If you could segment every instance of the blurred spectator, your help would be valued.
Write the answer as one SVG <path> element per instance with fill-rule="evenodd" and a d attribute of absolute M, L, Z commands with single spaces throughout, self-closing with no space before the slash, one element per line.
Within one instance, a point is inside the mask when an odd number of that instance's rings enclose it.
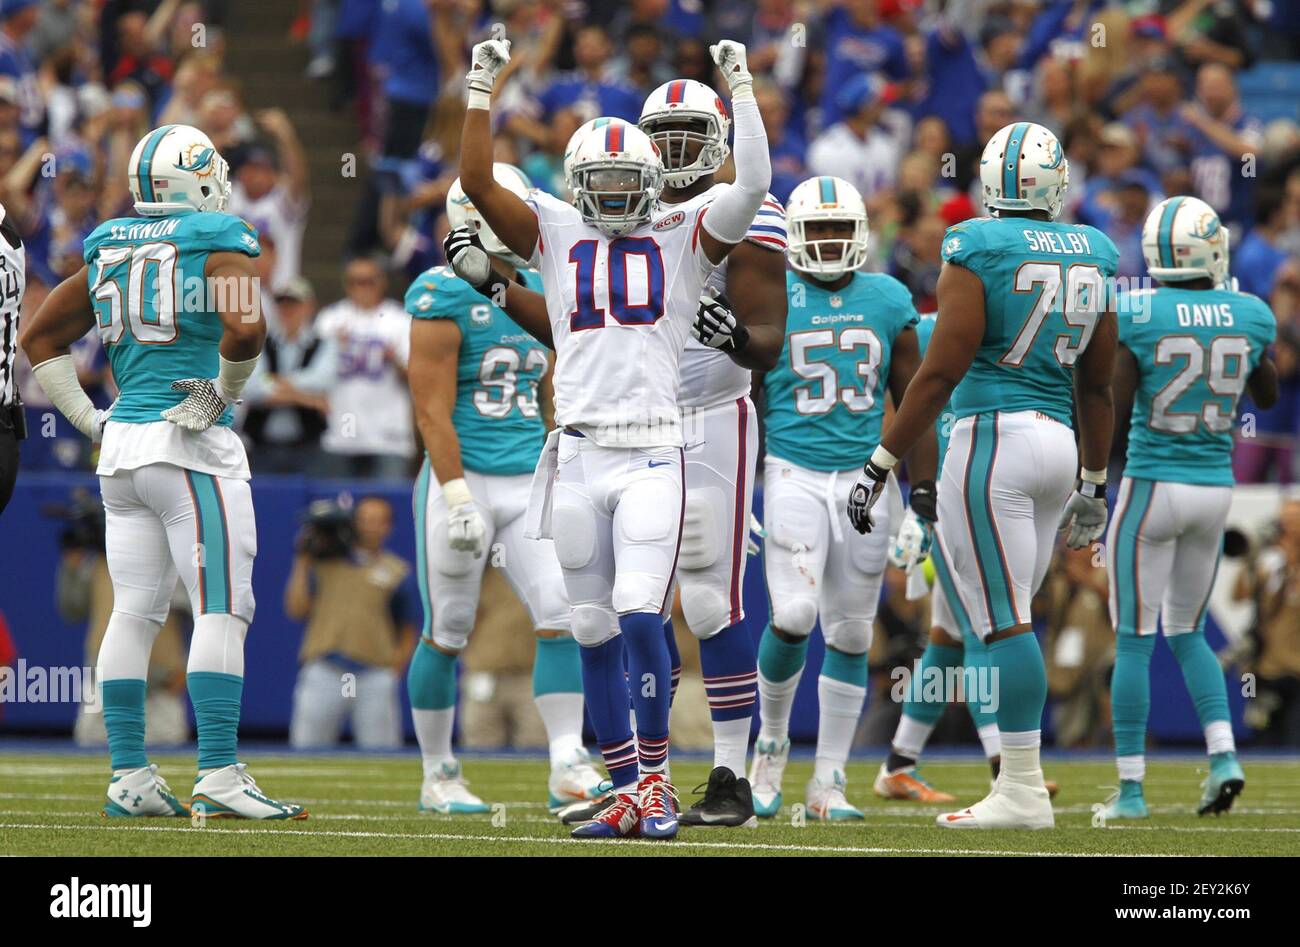
<path fill-rule="evenodd" d="M 1282 245 L 1282 239 L 1287 233 L 1289 218 L 1293 210 L 1287 201 L 1295 200 L 1296 209 L 1300 209 L 1300 169 L 1291 174 L 1296 181 L 1295 197 L 1288 197 L 1288 186 L 1277 183 L 1264 183 L 1257 189 L 1255 199 L 1255 225 L 1238 245 L 1231 248 L 1231 267 L 1233 275 L 1237 277 L 1240 289 L 1258 296 L 1266 301 L 1272 296 L 1276 273 L 1288 256 L 1288 249 Z"/>
<path fill-rule="evenodd" d="M 1140 149 L 1137 135 L 1129 126 L 1113 121 L 1102 128 L 1099 138 L 1095 165 L 1088 176 L 1076 214 L 1078 221 L 1104 229 L 1109 219 L 1119 212 L 1118 199 L 1120 185 L 1125 182 L 1141 183 L 1145 187 L 1149 200 L 1163 199 L 1160 183 L 1155 175 L 1139 166 Z M 1140 260 L 1125 260 L 1121 261 L 1130 268 L 1142 265 Z"/>
<path fill-rule="evenodd" d="M 1254 167 L 1262 141 L 1262 128 L 1259 122 L 1245 113 L 1238 96 L 1234 76 L 1228 68 L 1215 62 L 1201 67 L 1197 74 L 1194 102 L 1182 106 L 1181 116 L 1193 128 L 1191 172 L 1196 194 L 1212 206 L 1229 226 L 1245 228 L 1249 221 L 1254 180 L 1258 172 Z"/>
<path fill-rule="evenodd" d="M 326 500 L 324 513 L 310 514 L 300 540 L 284 596 L 284 611 L 291 619 L 308 622 L 299 656 L 301 665 L 294 693 L 289 743 L 296 748 L 337 745 L 345 723 L 350 721 L 355 744 L 365 749 L 397 749 L 403 742 L 398 682 L 416 642 L 419 604 L 412 585 L 413 575 L 409 563 L 384 548 L 392 529 L 392 508 L 386 500 L 370 496 L 358 502 L 352 516 Z"/>
<path fill-rule="evenodd" d="M 24 145 L 30 143 L 43 129 L 45 118 L 45 106 L 38 78 L 36 63 L 32 58 L 27 46 L 27 38 L 35 26 L 40 13 L 39 0 L 0 0 L 0 75 L 12 78 L 16 87 Z"/>
<path fill-rule="evenodd" d="M 281 109 L 269 109 L 257 115 L 258 126 L 271 142 L 270 147 L 256 143 L 239 154 L 228 211 L 244 219 L 262 234 L 269 234 L 277 245 L 278 261 L 272 280 L 272 289 L 286 285 L 301 274 L 302 242 L 310 200 L 308 161 L 291 121 Z"/>
<path fill-rule="evenodd" d="M 822 125 L 828 128 L 857 111 L 861 102 L 840 96 L 840 91 L 859 77 L 878 74 L 890 80 L 902 81 L 910 76 L 902 37 L 896 30 L 880 21 L 877 0 L 846 0 L 843 4 L 831 8 L 826 15 L 822 45 L 826 57 L 825 80 L 820 103 Z M 839 175 L 855 183 L 852 177 Z"/>
<path fill-rule="evenodd" d="M 758 78 L 754 84 L 754 93 L 768 139 L 772 173 L 771 192 L 783 205 L 796 186 L 808 177 L 804 156 L 807 150 L 807 144 L 790 121 L 790 110 L 787 95 L 778 84 Z"/>
<path fill-rule="evenodd" d="M 174 67 L 166 49 L 168 27 L 180 4 L 180 0 L 162 0 L 151 17 L 141 10 L 128 10 L 120 14 L 114 24 L 117 34 L 117 58 L 105 63 L 106 81 L 110 87 L 129 79 L 140 85 L 149 97 L 152 113 L 156 114 L 167 96 Z"/>
<path fill-rule="evenodd" d="M 1106 569 L 1094 562 L 1095 550 L 1091 547 L 1074 550 L 1062 546 L 1035 600 L 1045 625 L 1043 644 L 1056 745 L 1064 747 L 1099 746 L 1110 743 L 1109 679 L 1114 657 L 1114 636 L 1108 616 L 1108 587 Z"/>
<path fill-rule="evenodd" d="M 840 114 L 846 116 L 814 140 L 809 148 L 808 167 L 811 174 L 836 176 L 846 180 L 856 188 L 870 207 L 872 197 L 893 186 L 910 136 L 910 124 L 905 112 L 890 108 L 896 97 L 896 90 L 878 77 L 860 74 L 846 83 L 836 96 Z"/>
<path fill-rule="evenodd" d="M 1243 394 L 1239 404 L 1239 423 L 1233 455 L 1234 477 L 1238 483 L 1278 482 L 1288 486 L 1295 478 L 1300 426 L 1300 328 L 1283 322 L 1279 327 L 1273 355 L 1279 378 L 1279 399 L 1274 406 L 1266 410 L 1258 408 L 1248 394 Z"/>
<path fill-rule="evenodd" d="M 537 98 L 542 120 L 547 121 L 560 109 L 571 108 L 583 114 L 583 120 L 600 116 L 620 117 L 634 124 L 639 119 L 644 98 L 637 88 L 615 77 L 610 64 L 612 49 L 608 33 L 602 26 L 591 24 L 580 27 L 575 36 L 573 49 L 576 68 L 570 72 L 559 74 L 543 88 Z"/>
<path fill-rule="evenodd" d="M 382 154 L 407 159 L 414 155 L 420 143 L 431 106 L 438 92 L 440 79 L 438 59 L 434 45 L 430 12 L 425 0 L 384 0 L 378 7 L 378 18 L 373 45 L 370 50 L 371 59 L 381 78 L 385 109 Z"/>
<path fill-rule="evenodd" d="M 1142 231 L 1148 213 L 1153 202 L 1145 176 L 1136 169 L 1129 169 L 1119 175 L 1107 197 L 1108 201 L 1096 224 L 1110 237 L 1120 252 L 1116 277 L 1134 279 L 1146 277 L 1147 271 L 1142 251 Z"/>
<path fill-rule="evenodd" d="M 327 426 L 323 439 L 325 470 L 332 476 L 370 476 L 406 479 L 409 475 L 415 447 L 412 411 L 405 376 L 409 350 L 410 317 L 399 303 L 386 297 L 387 279 L 379 262 L 370 257 L 351 260 L 344 270 L 345 298 L 323 309 L 316 318 L 316 332 L 325 344 L 307 369 L 296 374 L 293 385 L 306 393 L 325 395 L 328 400 Z"/>

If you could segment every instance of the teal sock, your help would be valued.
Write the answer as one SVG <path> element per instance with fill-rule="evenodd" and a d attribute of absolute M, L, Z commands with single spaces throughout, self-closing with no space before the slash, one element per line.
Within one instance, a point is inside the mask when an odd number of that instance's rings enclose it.
<path fill-rule="evenodd" d="M 913 677 L 901 713 L 919 722 L 933 726 L 939 719 L 946 708 L 948 669 L 962 667 L 963 650 L 960 646 L 940 645 L 930 642 L 920 658 L 920 665 Z M 931 698 L 936 698 L 932 681 L 936 677 L 940 678 L 941 684 L 936 699 L 926 699 L 926 691 L 929 690 Z"/>
<path fill-rule="evenodd" d="M 146 681 L 137 679 L 112 679 L 100 683 L 102 710 L 110 752 L 110 765 L 113 770 L 138 769 L 148 765 L 145 743 L 145 715 Z"/>
<path fill-rule="evenodd" d="M 454 707 L 456 700 L 456 672 L 457 656 L 443 653 L 435 648 L 425 640 L 421 639 L 413 656 L 408 672 L 408 691 L 412 707 L 421 710 L 442 710 Z M 539 658 L 542 649 L 538 648 Z"/>
<path fill-rule="evenodd" d="M 973 685 L 988 689 L 982 693 L 967 693 L 967 707 L 978 732 L 989 726 L 996 726 L 996 715 L 987 708 L 992 705 L 984 699 L 993 693 L 987 645 L 969 629 L 963 633 L 964 654 L 963 661 L 966 672 L 967 688 Z"/>
<path fill-rule="evenodd" d="M 192 672 L 187 675 L 188 692 L 194 709 L 198 734 L 198 767 L 200 771 L 224 767 L 237 763 L 237 735 L 240 716 L 244 678 L 240 676 L 215 672 Z"/>
<path fill-rule="evenodd" d="M 868 662 L 866 653 L 856 654 L 848 654 L 828 648 L 825 653 L 820 676 L 865 689 L 868 681 Z"/>
<path fill-rule="evenodd" d="M 998 704 L 995 712 L 998 728 L 1003 733 L 1025 732 L 1040 730 L 1047 692 L 1047 681 L 1044 661 L 1036 636 L 1030 631 L 988 644 L 987 651 L 990 667 L 997 672 Z"/>
<path fill-rule="evenodd" d="M 1155 635 L 1141 636 L 1120 632 L 1116 638 L 1116 656 L 1111 685 L 1111 695 L 1113 727 L 1117 757 L 1142 756 L 1145 750 L 1146 733 L 1150 704 L 1150 690 L 1149 667 L 1155 644 Z"/>
<path fill-rule="evenodd" d="M 758 655 L 758 668 L 763 677 L 772 682 L 786 681 L 801 671 L 805 663 L 808 646 L 808 637 L 803 637 L 793 644 L 779 639 L 769 624 L 765 629 L 760 640 Z"/>
<path fill-rule="evenodd" d="M 1203 728 L 1216 721 L 1226 721 L 1230 720 L 1224 673 L 1206 639 L 1203 630 L 1165 637 L 1167 642 L 1181 668 L 1185 683 L 1193 701 L 1200 724 Z"/>
<path fill-rule="evenodd" d="M 582 693 L 582 680 L 580 646 L 572 637 L 566 635 L 562 637 L 537 638 L 533 674 L 533 693 L 535 697 L 553 693 Z"/>

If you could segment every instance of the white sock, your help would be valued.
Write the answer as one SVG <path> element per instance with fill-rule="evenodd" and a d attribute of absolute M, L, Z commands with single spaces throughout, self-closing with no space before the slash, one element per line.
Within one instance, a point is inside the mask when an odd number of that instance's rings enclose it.
<path fill-rule="evenodd" d="M 443 763 L 453 759 L 451 746 L 455 707 L 434 710 L 412 708 L 413 721 L 422 756 L 424 775 L 426 779 L 437 772 Z"/>
<path fill-rule="evenodd" d="M 1140 782 L 1144 780 L 1145 772 L 1145 759 L 1144 755 L 1117 757 L 1117 767 L 1119 778 L 1123 780 Z"/>
<path fill-rule="evenodd" d="M 825 784 L 831 782 L 835 771 L 843 772 L 848 758 L 853 738 L 867 693 L 865 689 L 821 674 L 818 679 L 819 721 L 814 776 Z"/>
<path fill-rule="evenodd" d="M 921 722 L 903 713 L 901 717 L 892 742 L 892 748 L 897 754 L 917 760 L 922 754 L 925 746 L 934 729 L 935 724 Z"/>
<path fill-rule="evenodd" d="M 571 760 L 576 750 L 582 747 L 583 697 L 582 693 L 555 692 L 533 697 L 547 733 L 551 766 L 555 767 Z"/>
<path fill-rule="evenodd" d="M 147 680 L 150 655 L 153 644 L 161 628 L 161 624 L 118 612 L 112 611 L 101 643 L 97 661 L 96 681 L 128 679 L 137 680 Z"/>
<path fill-rule="evenodd" d="M 1228 752 L 1235 752 L 1235 741 L 1229 721 L 1218 720 L 1210 723 L 1204 728 L 1207 750 L 1210 755 Z"/>
<path fill-rule="evenodd" d="M 784 681 L 776 682 L 768 680 L 760 671 L 758 675 L 758 682 L 760 717 L 760 739 L 773 741 L 779 744 L 786 740 L 795 692 L 802 675 L 802 670 Z"/>
<path fill-rule="evenodd" d="M 248 622 L 229 614 L 209 614 L 195 618 L 191 640 L 187 668 L 188 672 L 212 672 L 244 677 L 244 642 L 248 629 Z"/>
<path fill-rule="evenodd" d="M 751 719 L 747 717 L 735 720 L 713 721 L 714 767 L 726 767 L 739 778 L 746 776 L 746 757 L 751 724 Z"/>
<path fill-rule="evenodd" d="M 1018 732 L 1001 732 L 1001 776 L 1009 781 L 1031 786 L 1042 787 L 1043 783 L 1040 756 L 1041 730 Z"/>
<path fill-rule="evenodd" d="M 1001 739 L 996 724 L 989 724 L 977 730 L 986 758 L 991 759 L 1000 755 L 1001 751 Z"/>

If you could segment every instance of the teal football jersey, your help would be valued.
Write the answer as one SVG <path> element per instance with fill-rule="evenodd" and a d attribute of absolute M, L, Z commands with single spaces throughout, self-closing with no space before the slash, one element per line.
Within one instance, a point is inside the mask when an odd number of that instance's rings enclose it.
<path fill-rule="evenodd" d="M 935 429 L 938 446 L 938 465 L 936 473 L 936 483 L 941 472 L 951 432 L 956 417 L 950 401 L 942 410 L 935 422 Z M 938 318 L 936 314 L 921 315 L 916 328 L 920 353 L 923 359 Z"/>
<path fill-rule="evenodd" d="M 88 286 L 99 329 L 120 394 L 111 414 L 113 422 L 144 423 L 161 421 L 161 412 L 181 402 L 187 395 L 171 388 L 172 381 L 188 378 L 215 378 L 219 369 L 219 346 L 223 331 L 219 310 L 224 307 L 223 298 L 238 300 L 237 307 L 256 304 L 242 295 L 259 291 L 252 281 L 209 282 L 204 274 L 210 252 L 236 252 L 256 257 L 261 252 L 256 231 L 238 217 L 222 213 L 198 212 L 155 218 L 115 218 L 100 225 L 84 240 L 83 255 L 88 268 Z M 234 412 L 228 408 L 215 423 L 229 427 Z"/>
<path fill-rule="evenodd" d="M 1119 304 L 1119 341 L 1135 355 L 1140 375 L 1132 412 L 1125 476 L 1192 484 L 1233 486 L 1231 456 L 1238 403 L 1248 378 L 1276 337 L 1276 320 L 1268 305 L 1253 295 L 1222 290 L 1196 290 L 1165 286 L 1147 292 L 1120 298 Z"/>
<path fill-rule="evenodd" d="M 953 394 L 952 405 L 958 418 L 994 411 L 1038 411 L 1070 425 L 1073 401 L 1072 368 L 1075 360 L 1089 341 L 1099 312 L 1105 312 L 1108 281 L 1115 276 L 1119 253 L 1110 239 L 1094 227 L 1021 218 L 977 218 L 960 223 L 948 229 L 942 249 L 942 258 L 972 271 L 983 282 L 986 320 L 984 338 L 969 369 Z"/>
<path fill-rule="evenodd" d="M 445 266 L 424 271 L 411 285 L 405 297 L 406 310 L 416 319 L 453 319 L 461 333 L 457 377 L 457 396 L 452 418 L 460 443 L 462 465 L 470 471 L 499 476 L 533 473 L 546 432 L 538 404 L 538 386 L 549 364 L 549 350 Z M 529 269 L 520 271 L 528 288 L 542 293 L 541 275 Z"/>
<path fill-rule="evenodd" d="M 858 272 L 841 290 L 831 291 L 790 271 L 786 274 L 789 303 L 785 340 L 778 366 L 764 375 L 766 448 L 769 454 L 813 470 L 842 471 L 860 467 L 880 438 L 893 342 L 900 332 L 917 324 L 918 316 L 905 286 L 886 274 Z"/>

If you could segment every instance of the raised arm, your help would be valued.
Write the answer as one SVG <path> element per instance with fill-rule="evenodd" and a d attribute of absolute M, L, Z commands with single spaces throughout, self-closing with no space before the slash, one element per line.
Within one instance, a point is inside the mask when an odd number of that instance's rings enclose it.
<path fill-rule="evenodd" d="M 545 346 L 554 350 L 553 336 L 544 296 L 506 277 L 493 267 L 491 258 L 483 248 L 476 235 L 464 226 L 451 230 L 444 240 L 444 254 L 454 272 L 495 305 L 503 310 L 521 327 Z"/>
<path fill-rule="evenodd" d="M 538 240 L 539 230 L 537 216 L 518 196 L 496 182 L 493 173 L 494 158 L 490 119 L 491 96 L 497 76 L 509 61 L 509 40 L 489 40 L 475 45 L 471 55 L 471 67 L 467 75 L 467 104 L 460 149 L 460 180 L 466 194 L 492 230 L 508 248 L 525 260 L 532 258 Z"/>
<path fill-rule="evenodd" d="M 79 382 L 70 353 L 70 346 L 88 332 L 96 322 L 89 292 L 87 267 L 83 266 L 79 271 L 62 282 L 48 295 L 21 333 L 20 344 L 34 368 L 34 376 L 48 398 L 76 429 L 96 443 L 101 440 L 109 411 L 97 410 Z"/>

